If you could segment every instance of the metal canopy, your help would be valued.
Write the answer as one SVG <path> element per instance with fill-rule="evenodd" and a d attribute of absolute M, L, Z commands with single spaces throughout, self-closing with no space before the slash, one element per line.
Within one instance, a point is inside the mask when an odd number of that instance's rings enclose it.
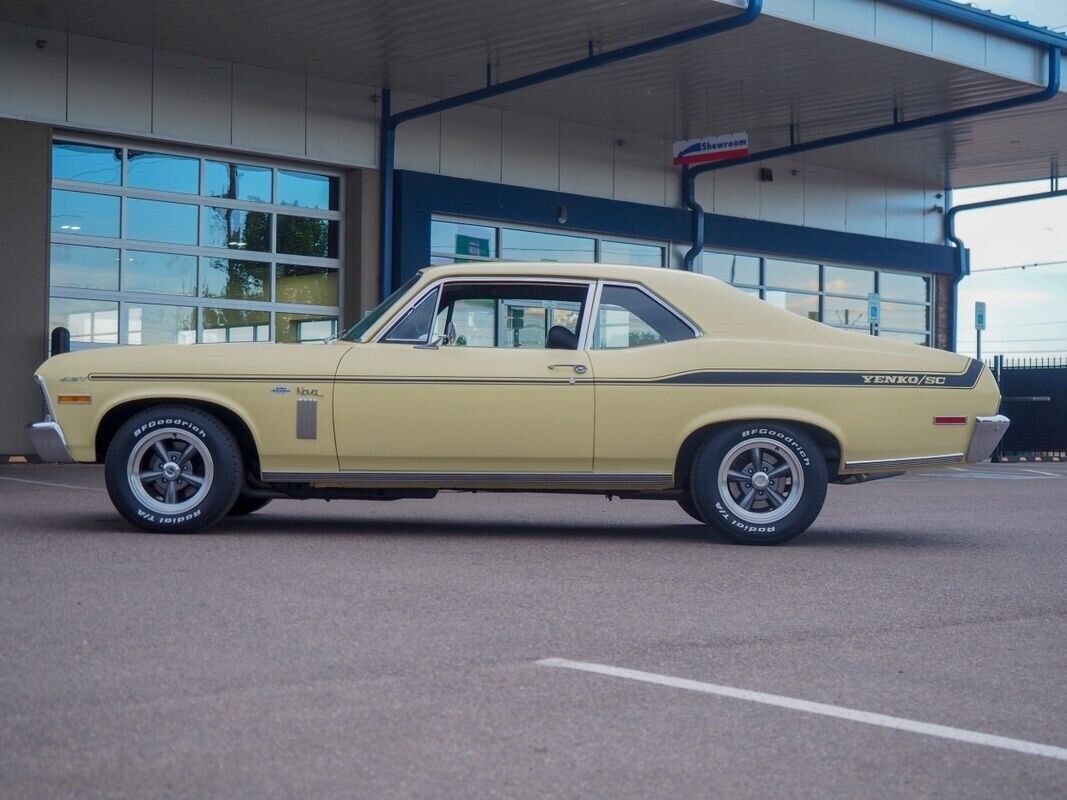
<path fill-rule="evenodd" d="M 149 2 L 138 0 L 58 0 L 7 0 L 0 9 L 1 20 L 375 86 L 431 97 L 453 96 L 485 85 L 488 62 L 494 83 L 582 57 L 592 41 L 594 51 L 611 49 L 738 13 L 735 7 L 699 0 L 547 0 L 519 5 L 488 0 L 398 0 L 370 3 L 347 0 L 265 0 L 252 6 L 240 0 Z M 697 42 L 492 99 L 486 105 L 615 129 L 624 140 L 627 133 L 674 139 L 747 128 L 755 152 L 788 144 L 791 123 L 800 142 L 891 122 L 895 107 L 904 120 L 1034 91 L 1035 85 L 765 15 L 752 26 L 703 42 Z M 806 154 L 797 160 L 932 184 L 957 187 L 1048 177 L 1055 164 L 1067 163 L 1067 94 L 1040 106 Z"/>

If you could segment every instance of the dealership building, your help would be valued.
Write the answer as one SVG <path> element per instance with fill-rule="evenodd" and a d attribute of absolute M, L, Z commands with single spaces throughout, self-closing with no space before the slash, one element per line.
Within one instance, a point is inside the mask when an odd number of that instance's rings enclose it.
<path fill-rule="evenodd" d="M 954 347 L 956 282 L 967 272 L 966 253 L 951 231 L 952 189 L 1036 178 L 1056 183 L 1067 161 L 1067 87 L 1060 82 L 1067 39 L 1054 32 L 944 0 L 668 0 L 641 3 L 402 0 L 386 4 L 315 0 L 140 3 L 123 0 L 7 0 L 0 8 L 0 306 L 5 356 L 0 365 L 7 412 L 0 419 L 0 455 L 29 452 L 22 428 L 42 414 L 33 375 L 57 326 L 69 329 L 73 348 L 228 341 L 318 342 L 344 328 L 424 264 L 505 260 L 621 263 L 700 271 L 823 324 L 944 349 Z"/>

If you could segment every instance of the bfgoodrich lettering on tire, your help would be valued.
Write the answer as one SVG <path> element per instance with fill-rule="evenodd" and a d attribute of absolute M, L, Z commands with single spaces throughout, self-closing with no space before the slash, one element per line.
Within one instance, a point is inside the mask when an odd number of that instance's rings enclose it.
<path fill-rule="evenodd" d="M 136 526 L 150 532 L 189 532 L 209 526 L 227 514 L 241 490 L 243 469 L 239 447 L 228 429 L 209 413 L 187 406 L 168 405 L 151 408 L 136 414 L 121 427 L 110 443 L 105 460 L 106 486 L 113 503 L 122 516 Z"/>
<path fill-rule="evenodd" d="M 827 472 L 824 458 L 813 440 L 796 426 L 772 422 L 752 422 L 732 425 L 712 433 L 698 451 L 690 475 L 692 499 L 703 519 L 734 542 L 745 544 L 777 544 L 793 538 L 808 528 L 822 508 L 827 488 Z"/>

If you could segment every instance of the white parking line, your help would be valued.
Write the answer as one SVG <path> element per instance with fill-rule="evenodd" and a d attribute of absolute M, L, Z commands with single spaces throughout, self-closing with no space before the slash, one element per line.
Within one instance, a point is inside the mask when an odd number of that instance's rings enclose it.
<path fill-rule="evenodd" d="M 760 692 L 595 663 L 573 661 L 559 658 L 547 658 L 535 662 L 539 665 L 582 671 L 748 701 L 905 731 L 1067 761 L 1067 749 L 1059 747 L 940 725 Z"/>
<path fill-rule="evenodd" d="M 94 491 L 106 491 L 96 487 L 88 487 L 57 483 L 25 479 L 13 478 L 4 476 L 0 476 L 0 480 L 54 487 L 70 489 Z"/>

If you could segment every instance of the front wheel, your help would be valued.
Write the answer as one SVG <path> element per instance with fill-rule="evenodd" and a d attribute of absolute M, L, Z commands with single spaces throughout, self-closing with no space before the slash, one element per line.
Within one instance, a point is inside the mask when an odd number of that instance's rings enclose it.
<path fill-rule="evenodd" d="M 794 538 L 809 527 L 821 511 L 827 488 L 827 472 L 824 458 L 812 438 L 795 426 L 769 422 L 734 424 L 711 434 L 697 453 L 690 476 L 692 498 L 703 519 L 732 541 L 743 544 L 778 544 Z"/>
<path fill-rule="evenodd" d="M 105 460 L 105 477 L 107 489 L 113 504 L 123 517 L 136 526 L 151 532 L 189 532 L 204 528 L 224 517 L 233 505 L 242 485 L 243 466 L 240 450 L 230 431 L 212 415 L 191 407 L 173 405 L 150 408 L 136 414 L 119 429 L 110 443 Z"/>

